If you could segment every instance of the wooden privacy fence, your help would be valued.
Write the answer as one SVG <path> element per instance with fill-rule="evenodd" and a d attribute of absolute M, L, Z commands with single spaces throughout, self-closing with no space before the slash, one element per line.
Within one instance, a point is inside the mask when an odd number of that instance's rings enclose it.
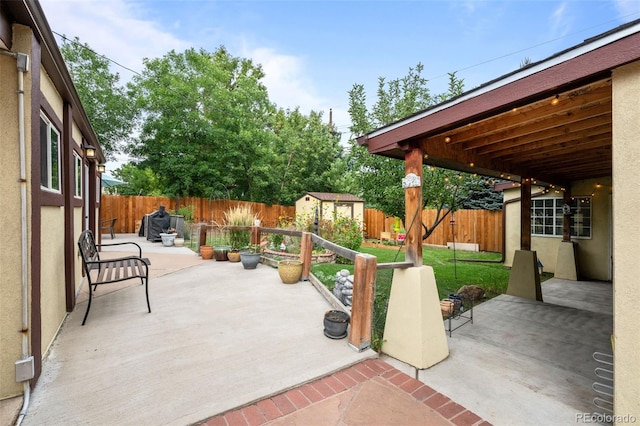
<path fill-rule="evenodd" d="M 133 233 L 138 232 L 137 226 L 144 216 L 158 210 L 160 206 L 164 205 L 167 211 L 175 212 L 177 203 L 179 203 L 178 208 L 183 207 L 194 206 L 194 221 L 200 222 L 224 224 L 224 213 L 230 209 L 240 205 L 250 205 L 253 211 L 258 217 L 263 225 L 269 227 L 277 227 L 279 217 L 293 218 L 295 214 L 295 207 L 275 205 L 269 206 L 262 203 L 255 203 L 242 201 L 224 200 L 219 199 L 211 200 L 204 198 L 184 197 L 177 200 L 165 197 L 107 195 L 103 194 L 100 208 L 101 220 L 113 218 L 117 219 L 114 229 L 116 233 Z"/>
<path fill-rule="evenodd" d="M 455 221 L 453 228 L 450 223 L 451 215 L 448 215 L 424 242 L 426 244 L 441 245 L 445 246 L 449 242 L 453 242 L 452 227 L 456 243 L 477 243 L 480 251 L 501 252 L 503 245 L 503 228 L 502 211 L 474 210 L 459 210 L 454 213 Z M 379 238 L 381 232 L 393 232 L 395 218 L 386 216 L 380 211 L 373 209 L 365 209 L 365 228 L 368 238 Z M 436 210 L 422 210 L 422 222 L 429 225 L 434 222 L 436 215 Z M 406 228 L 402 220 L 401 227 Z"/>
<path fill-rule="evenodd" d="M 481 251 L 501 252 L 503 244 L 503 228 L 502 211 L 470 210 L 460 210 L 455 213 L 455 226 L 450 226 L 450 215 L 440 224 L 425 242 L 426 244 L 443 245 L 453 241 L 452 227 L 456 243 L 476 243 Z M 147 214 L 157 211 L 162 204 L 170 211 L 176 210 L 176 200 L 165 197 L 133 196 L 107 195 L 103 194 L 101 205 L 101 220 L 116 218 L 115 233 L 133 233 L 138 231 L 136 224 Z M 261 221 L 262 226 L 274 228 L 278 226 L 278 219 L 282 217 L 293 219 L 295 215 L 295 206 L 270 205 L 222 199 L 209 200 L 205 198 L 185 197 L 178 200 L 179 207 L 194 206 L 194 218 L 196 222 L 216 223 L 220 224 L 224 223 L 224 212 L 239 205 L 250 205 Z M 365 209 L 364 228 L 368 238 L 378 239 L 381 232 L 393 231 L 395 219 L 375 209 Z M 436 210 L 423 210 L 422 222 L 432 224 L 436 214 Z"/>

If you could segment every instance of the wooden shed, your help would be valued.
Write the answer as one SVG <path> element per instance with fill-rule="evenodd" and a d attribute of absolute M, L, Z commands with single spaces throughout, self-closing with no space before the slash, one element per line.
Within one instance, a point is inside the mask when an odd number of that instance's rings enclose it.
<path fill-rule="evenodd" d="M 296 217 L 304 216 L 314 218 L 317 210 L 318 219 L 325 219 L 331 221 L 336 217 L 347 217 L 356 219 L 362 227 L 364 223 L 364 218 L 365 204 L 364 200 L 350 194 L 340 193 L 312 192 L 307 192 L 296 201 L 295 206 Z"/>

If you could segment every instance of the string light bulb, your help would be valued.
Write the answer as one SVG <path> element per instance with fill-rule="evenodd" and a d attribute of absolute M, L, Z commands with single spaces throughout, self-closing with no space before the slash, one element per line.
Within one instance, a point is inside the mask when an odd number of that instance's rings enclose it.
<path fill-rule="evenodd" d="M 559 95 L 556 95 L 551 101 L 551 105 L 557 105 L 559 102 Z"/>

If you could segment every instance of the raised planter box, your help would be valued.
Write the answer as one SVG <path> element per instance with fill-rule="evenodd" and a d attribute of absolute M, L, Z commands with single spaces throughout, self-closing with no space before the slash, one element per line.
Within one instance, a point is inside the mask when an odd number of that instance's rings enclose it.
<path fill-rule="evenodd" d="M 281 252 L 265 249 L 262 256 L 273 259 L 286 260 L 299 260 L 300 256 L 299 254 L 291 253 Z M 336 257 L 336 253 L 324 253 L 320 254 L 312 254 L 311 263 L 331 263 L 335 262 Z"/>

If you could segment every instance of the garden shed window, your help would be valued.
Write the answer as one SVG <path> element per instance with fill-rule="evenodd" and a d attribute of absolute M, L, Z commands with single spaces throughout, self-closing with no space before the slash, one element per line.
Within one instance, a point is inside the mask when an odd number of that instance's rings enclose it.
<path fill-rule="evenodd" d="M 532 226 L 531 231 L 532 235 L 537 236 L 557 236 L 561 237 L 563 234 L 563 214 L 562 207 L 565 201 L 560 198 L 539 198 L 532 200 L 531 217 Z M 585 238 L 591 238 L 592 223 L 591 206 L 591 197 L 573 197 L 569 203 L 570 209 L 570 234 L 572 237 Z"/>
<path fill-rule="evenodd" d="M 59 151 L 60 133 L 43 114 L 41 114 L 40 127 L 40 157 L 41 179 L 41 187 L 58 192 L 60 192 L 60 153 Z"/>

